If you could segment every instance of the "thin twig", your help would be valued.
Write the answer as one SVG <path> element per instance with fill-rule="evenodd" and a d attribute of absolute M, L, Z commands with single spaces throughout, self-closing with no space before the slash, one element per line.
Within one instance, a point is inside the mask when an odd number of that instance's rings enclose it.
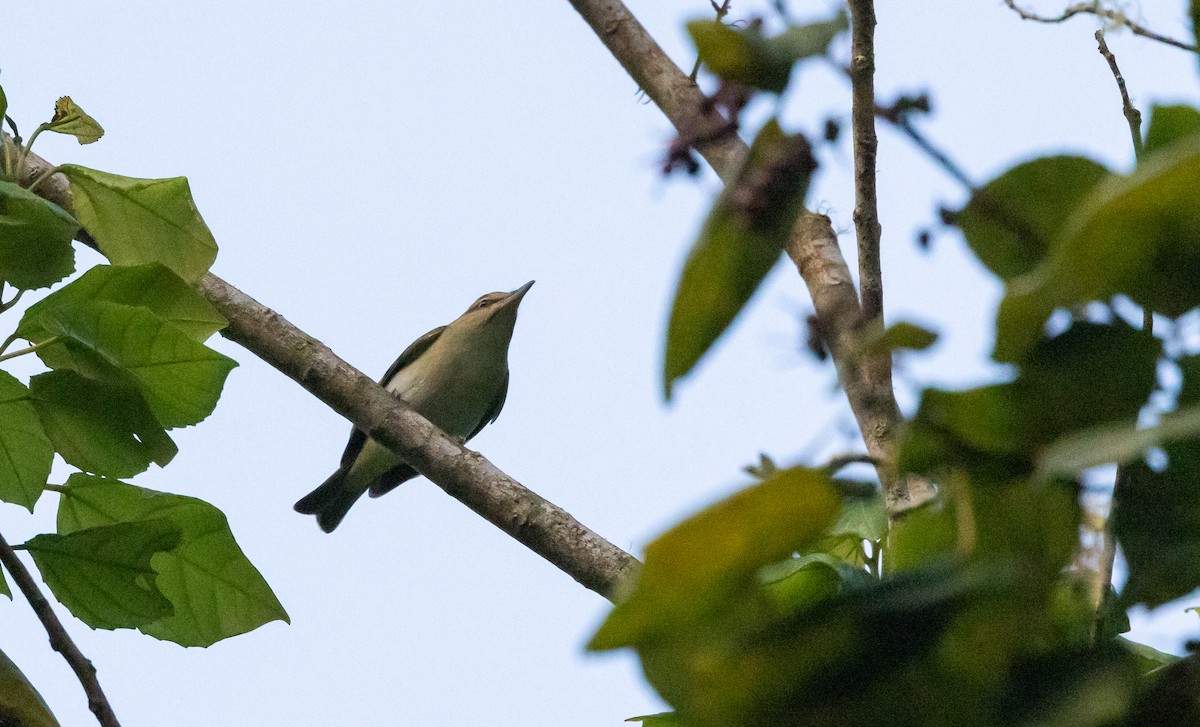
<path fill-rule="evenodd" d="M 48 633 L 52 648 L 60 653 L 75 673 L 88 697 L 89 707 L 103 727 L 119 727 L 119 723 L 96 677 L 95 667 L 79 650 L 68 634 L 47 600 L 41 593 L 32 577 L 11 546 L 0 535 L 0 561 L 27 600 Z"/>
<path fill-rule="evenodd" d="M 850 76 L 852 87 L 852 120 L 855 168 L 855 207 L 853 215 L 857 234 L 859 257 L 859 283 L 863 320 L 868 321 L 883 317 L 883 293 L 880 254 L 881 228 L 878 217 L 877 182 L 876 166 L 878 143 L 874 118 L 875 101 L 874 84 L 875 59 L 874 48 L 874 33 L 876 22 L 873 0 L 852 0 L 849 4 L 852 19 Z M 891 356 L 878 357 L 890 363 Z"/>
<path fill-rule="evenodd" d="M 1100 636 L 1105 602 L 1112 579 L 1115 561 L 1116 545 L 1113 529 L 1114 517 L 1119 500 L 1128 490 L 1130 471 L 1129 464 L 1120 464 L 1117 469 L 1109 510 L 1102 530 L 1103 544 L 1101 560 L 1093 577 L 1092 592 L 1093 619 L 1090 633 L 1091 641 L 1094 646 Z M 1095 34 L 1099 51 L 1108 64 L 1120 93 L 1123 113 L 1129 127 L 1135 158 L 1140 161 L 1145 150 L 1141 130 L 1142 113 L 1132 104 L 1125 81 L 1118 67 L 1117 60 L 1106 43 L 1103 30 L 1097 30 Z M 1147 307 L 1143 312 L 1143 335 L 1153 336 L 1153 313 Z"/>
<path fill-rule="evenodd" d="M 1130 20 L 1123 12 L 1105 7 L 1098 1 L 1078 3 L 1067 7 L 1059 16 L 1042 16 L 1023 9 L 1015 4 L 1015 0 L 1004 0 L 1005 4 L 1024 20 L 1054 24 L 1063 22 L 1078 14 L 1089 14 L 1105 18 L 1118 27 L 1126 27 L 1134 34 L 1184 50 L 1200 54 L 1200 47 L 1173 39 L 1155 32 Z"/>
<path fill-rule="evenodd" d="M 722 4 L 718 5 L 714 0 L 709 0 L 716 13 L 716 22 L 721 22 L 725 16 L 729 13 L 730 9 L 731 0 L 725 0 Z M 698 53 L 693 69 L 689 75 L 689 78 L 694 84 L 697 80 L 698 74 L 702 64 L 702 59 Z"/>
<path fill-rule="evenodd" d="M 893 122 L 895 127 L 911 139 L 915 145 L 931 159 L 944 171 L 962 185 L 969 192 L 974 193 L 977 189 L 974 183 L 966 172 L 944 152 L 940 149 L 913 126 L 911 121 L 907 119 L 901 119 Z M 882 117 L 888 119 L 887 115 Z"/>
<path fill-rule="evenodd" d="M 1098 43 L 1098 50 L 1107 62 L 1115 80 L 1122 99 L 1122 110 L 1128 124 L 1136 159 L 1140 159 L 1143 152 L 1143 139 L 1141 131 L 1142 116 L 1140 110 L 1133 106 L 1127 88 L 1126 83 L 1118 67 L 1116 57 L 1110 50 L 1106 42 L 1103 30 L 1096 30 L 1095 37 Z"/>

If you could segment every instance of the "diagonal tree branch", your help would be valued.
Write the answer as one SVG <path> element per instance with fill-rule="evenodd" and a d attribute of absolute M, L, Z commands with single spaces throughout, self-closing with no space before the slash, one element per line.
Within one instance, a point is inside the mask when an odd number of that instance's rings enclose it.
<path fill-rule="evenodd" d="M 476 452 L 466 449 L 369 378 L 336 356 L 328 347 L 289 323 L 280 315 L 210 273 L 195 286 L 230 322 L 222 333 L 293 380 L 352 423 L 401 456 L 435 484 L 586 587 L 613 601 L 620 595 L 620 585 L 639 568 L 638 560 L 588 529 L 563 510 L 520 484 Z M 72 209 L 70 189 L 64 177 L 55 174 L 39 187 L 39 193 L 68 210 Z M 51 166 L 35 154 L 30 154 L 22 180 L 35 178 Z M 80 239 L 94 246 L 94 242 L 84 232 Z"/>

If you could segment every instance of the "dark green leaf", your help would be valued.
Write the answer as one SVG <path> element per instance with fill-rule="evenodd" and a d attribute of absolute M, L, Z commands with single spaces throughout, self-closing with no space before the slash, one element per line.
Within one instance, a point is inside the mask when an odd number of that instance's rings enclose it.
<path fill-rule="evenodd" d="M 1129 640 L 1123 637 L 1117 637 L 1117 641 L 1120 643 L 1136 657 L 1139 669 L 1143 674 L 1152 672 L 1162 667 L 1179 661 L 1181 657 L 1176 655 L 1160 651 L 1150 646 Z"/>
<path fill-rule="evenodd" d="M 1165 106 L 1156 104 L 1152 109 L 1149 123 L 1144 142 L 1144 155 L 1165 149 L 1176 143 L 1200 132 L 1200 111 L 1190 106 L 1180 105 Z"/>
<path fill-rule="evenodd" d="M 158 422 L 137 390 L 132 387 L 85 378 L 70 370 L 50 371 L 34 377 L 30 381 L 31 400 L 47 434 L 65 461 L 86 472 L 115 477 L 133 476 L 147 469 L 152 461 L 164 466 L 177 454 L 177 448 Z"/>
<path fill-rule="evenodd" d="M 96 142 L 103 136 L 104 131 L 100 124 L 87 114 L 67 95 L 59 98 L 55 105 L 55 112 L 51 121 L 45 126 L 47 130 L 76 137 L 81 145 Z"/>
<path fill-rule="evenodd" d="M 746 592 L 758 590 L 757 571 L 764 566 L 781 560 L 817 540 L 835 520 L 840 506 L 839 496 L 821 471 L 792 467 L 689 518 L 646 546 L 645 562 L 630 596 L 614 608 L 591 642 L 589 649 L 604 650 L 642 643 L 663 634 L 689 628 L 696 619 L 743 598 Z"/>
<path fill-rule="evenodd" d="M 687 28 L 696 45 L 703 63 L 715 74 L 724 79 L 780 94 L 787 87 L 791 71 L 796 62 L 806 58 L 824 55 L 833 39 L 849 28 L 846 13 L 841 13 L 827 21 L 801 26 L 793 26 L 780 35 L 768 38 L 763 36 L 760 27 L 754 26 L 744 29 L 736 29 L 715 20 L 699 20 L 688 23 Z"/>
<path fill-rule="evenodd" d="M 738 315 L 778 259 L 797 216 L 803 211 L 803 202 L 815 164 L 808 142 L 801 135 L 786 135 L 774 120 L 762 128 L 737 179 L 718 198 L 683 268 L 671 310 L 664 363 L 664 390 L 669 400 L 673 383 L 689 372 Z"/>
<path fill-rule="evenodd" d="M 273 620 L 289 621 L 288 616 L 263 578 L 237 545 L 224 515 L 212 505 L 198 499 L 148 490 L 112 480 L 76 474 L 69 477 L 58 511 L 58 528 L 61 534 L 113 522 L 133 522 L 166 517 L 182 530 L 182 541 L 172 552 L 155 554 L 152 565 L 158 574 L 157 586 L 174 607 L 174 614 L 140 628 L 144 633 L 185 646 L 207 646 L 222 639 L 245 633 Z"/>
<path fill-rule="evenodd" d="M 0 123 L 3 123 L 5 115 L 7 114 L 8 103 L 7 98 L 2 86 L 0 86 Z"/>
<path fill-rule="evenodd" d="M 9 373 L 0 371 L 0 456 L 0 500 L 20 505 L 32 512 L 50 473 L 54 450 L 43 429 L 36 412 L 29 400 L 29 390 Z"/>
<path fill-rule="evenodd" d="M 1113 527 L 1128 564 L 1129 577 L 1120 597 L 1125 606 L 1141 603 L 1153 607 L 1184 596 L 1200 587 L 1200 439 L 1194 438 L 1165 445 L 1169 465 L 1159 473 L 1142 463 L 1126 465 L 1124 479 L 1117 494 L 1120 504 L 1115 510 Z"/>
<path fill-rule="evenodd" d="M 168 269 L 159 264 L 148 264 L 134 267 L 94 266 L 82 276 L 26 309 L 16 333 L 19 337 L 37 342 L 50 336 L 38 323 L 40 316 L 53 309 L 68 308 L 90 301 L 104 301 L 146 308 L 196 341 L 202 342 L 228 323 L 199 293 Z"/>
<path fill-rule="evenodd" d="M 102 301 L 92 301 L 78 306 L 51 309 L 40 316 L 39 323 L 44 329 L 63 340 L 39 350 L 38 355 L 53 369 L 72 369 L 87 377 L 136 386 L 162 425 L 167 428 L 192 425 L 206 418 L 215 407 L 226 377 L 237 363 L 197 342 L 146 309 Z"/>
<path fill-rule="evenodd" d="M 1062 226 L 1074 210 L 1109 172 L 1105 167 L 1091 160 L 1079 157 L 1060 156 L 1040 158 L 1014 167 L 990 182 L 975 194 L 956 219 L 968 244 L 983 264 L 1002 279 L 1007 280 L 1031 271 L 1043 260 Z"/>
<path fill-rule="evenodd" d="M 61 280 L 74 271 L 74 254 L 72 240 L 80 226 L 71 216 L 57 206 L 12 183 L 0 181 L 0 278 L 19 289 L 35 289 L 49 286 Z"/>
<path fill-rule="evenodd" d="M 0 650 L 0 724 L 13 727 L 60 727 L 58 722 L 41 696 L 16 665 Z M 4 116 L 0 112 L 0 120 Z"/>
<path fill-rule="evenodd" d="M 59 168 L 70 180 L 77 217 L 98 243 L 101 250 L 113 264 L 130 266 L 156 262 L 162 263 L 187 282 L 194 283 L 206 273 L 215 259 L 217 248 L 214 238 L 196 208 L 186 178 L 152 179 L 129 178 L 69 164 Z"/>
<path fill-rule="evenodd" d="M 44 580 L 55 596 L 74 615 L 92 628 L 110 629 L 141 627 L 171 614 L 172 606 L 156 586 L 156 572 L 151 566 L 151 557 L 158 552 L 170 550 L 180 544 L 180 528 L 166 518 L 95 526 L 63 535 L 45 534 L 34 537 L 24 544 L 40 570 Z"/>
<path fill-rule="evenodd" d="M 1112 176 L 1095 188 L 1060 231 L 1048 255 L 1037 269 L 1009 283 L 998 314 L 996 346 L 993 357 L 1001 362 L 1018 362 L 1042 335 L 1046 319 L 1056 309 L 1123 294 L 1150 310 L 1174 317 L 1200 305 L 1200 242 L 1200 205 L 1195 204 L 1195 190 L 1200 188 L 1200 137 L 1153 155 L 1129 177 Z"/>

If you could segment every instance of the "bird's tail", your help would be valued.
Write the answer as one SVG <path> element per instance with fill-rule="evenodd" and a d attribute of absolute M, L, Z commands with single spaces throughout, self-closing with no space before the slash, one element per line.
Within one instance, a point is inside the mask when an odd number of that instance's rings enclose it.
<path fill-rule="evenodd" d="M 318 524 L 324 532 L 332 532 L 342 520 L 351 507 L 363 493 L 346 487 L 343 481 L 350 467 L 341 467 L 321 485 L 295 503 L 294 508 L 297 512 L 316 516 Z"/>

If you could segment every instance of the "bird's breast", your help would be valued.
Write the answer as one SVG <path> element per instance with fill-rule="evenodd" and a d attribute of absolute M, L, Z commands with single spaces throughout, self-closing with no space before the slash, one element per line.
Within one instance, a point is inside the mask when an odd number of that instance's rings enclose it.
<path fill-rule="evenodd" d="M 467 355 L 430 357 L 429 353 L 436 353 L 432 346 L 430 351 L 397 373 L 387 385 L 388 389 L 448 434 L 464 438 L 471 434 L 490 410 L 503 384 L 507 368 L 506 360 L 488 361 Z"/>

